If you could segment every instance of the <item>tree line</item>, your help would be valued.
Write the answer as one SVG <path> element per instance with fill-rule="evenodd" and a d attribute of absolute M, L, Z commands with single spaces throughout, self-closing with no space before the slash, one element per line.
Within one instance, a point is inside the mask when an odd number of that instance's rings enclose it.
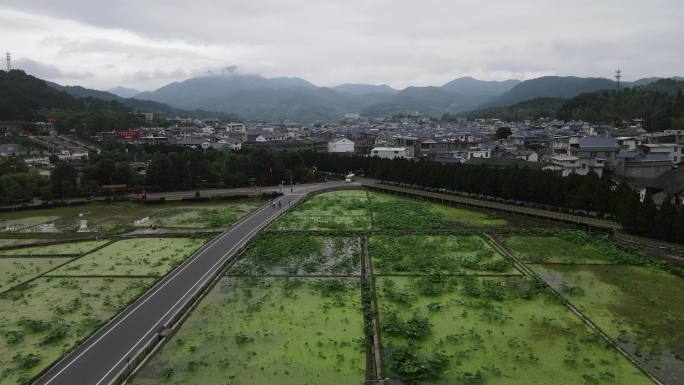
<path fill-rule="evenodd" d="M 516 167 L 504 169 L 467 165 L 443 165 L 435 162 L 400 159 L 389 160 L 371 157 L 345 156 L 321 153 L 305 153 L 304 157 L 307 166 L 335 173 L 353 172 L 383 181 L 399 182 L 431 188 L 444 188 L 450 190 L 485 195 L 570 209 L 584 210 L 614 217 L 627 232 L 668 241 L 684 242 L 684 210 L 675 206 L 669 196 L 659 209 L 655 204 L 648 194 L 642 202 L 638 193 L 625 183 L 616 183 L 607 172 L 600 177 L 595 172 L 584 176 L 573 174 L 564 178 L 556 172 Z"/>
<path fill-rule="evenodd" d="M 127 184 L 130 192 L 182 190 L 227 187 L 263 186 L 315 181 L 316 170 L 343 174 L 350 171 L 381 180 L 484 195 L 563 208 L 583 210 L 613 217 L 629 232 L 669 241 L 684 242 L 684 211 L 674 205 L 670 198 L 658 208 L 649 195 L 641 201 L 638 193 L 625 183 L 616 183 L 607 172 L 600 177 L 594 173 L 583 176 L 573 174 L 565 178 L 554 172 L 518 167 L 503 169 L 466 165 L 443 165 L 435 162 L 400 159 L 389 160 L 372 157 L 350 156 L 322 153 L 276 152 L 263 150 L 228 152 L 213 150 L 185 149 L 169 146 L 125 146 L 111 144 L 98 153 L 91 153 L 88 162 L 74 166 L 51 156 L 53 167 L 49 177 L 40 175 L 36 170 L 30 170 L 20 157 L 11 157 L 0 160 L 0 203 L 15 204 L 38 198 L 45 200 L 112 194 L 102 186 L 114 184 Z M 131 166 L 135 164 L 145 165 L 146 173 L 140 173 Z"/>

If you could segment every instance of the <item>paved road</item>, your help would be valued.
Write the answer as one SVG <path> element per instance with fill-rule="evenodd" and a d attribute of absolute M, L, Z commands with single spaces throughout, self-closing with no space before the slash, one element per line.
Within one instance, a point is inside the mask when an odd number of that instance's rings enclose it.
<path fill-rule="evenodd" d="M 202 287 L 211 280 L 232 256 L 256 234 L 275 218 L 287 210 L 289 201 L 293 204 L 311 192 L 332 188 L 351 185 L 337 182 L 330 182 L 313 185 L 300 185 L 295 187 L 293 192 L 285 188 L 285 195 L 275 200 L 276 208 L 266 205 L 243 219 L 199 250 L 185 262 L 86 341 L 40 377 L 35 383 L 41 385 L 95 385 L 108 384 L 144 344 L 156 335 L 174 315 Z"/>

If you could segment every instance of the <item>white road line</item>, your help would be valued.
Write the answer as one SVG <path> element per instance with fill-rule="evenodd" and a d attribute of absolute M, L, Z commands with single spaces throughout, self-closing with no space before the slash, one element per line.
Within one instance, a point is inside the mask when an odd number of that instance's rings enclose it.
<path fill-rule="evenodd" d="M 49 379 L 45 383 L 45 385 L 49 384 L 104 338 L 144 304 L 156 295 L 158 292 L 175 279 L 186 269 L 198 260 L 200 256 L 210 248 L 236 229 L 240 225 L 254 217 L 259 213 L 267 209 L 269 205 L 266 205 L 261 208 L 237 223 L 220 236 L 212 241 L 198 254 L 188 263 L 179 270 L 172 273 L 173 275 L 170 279 L 154 289 L 151 294 L 137 305 L 100 336 Z M 156 322 L 154 326 L 143 335 L 135 344 L 95 385 L 98 385 L 115 369 L 162 320 L 170 312 L 184 299 L 187 294 L 195 288 L 205 277 L 210 272 L 230 253 L 248 237 L 250 237 L 254 232 L 259 231 L 265 226 L 262 223 L 238 241 L 236 245 L 227 252 L 183 295 L 179 301 Z M 318 186 L 314 185 L 310 186 L 300 186 L 297 190 L 304 190 L 299 194 L 293 192 L 287 195 L 292 195 L 297 196 L 292 203 L 296 202 Z M 267 223 L 282 212 L 288 211 L 286 207 L 282 210 L 279 210 L 264 222 Z M 282 196 L 277 200 L 283 200 Z"/>
<path fill-rule="evenodd" d="M 126 357 L 128 357 L 145 338 L 149 333 L 153 331 L 168 314 L 175 309 L 178 304 L 185 299 L 188 294 L 195 289 L 195 287 L 203 281 L 207 275 L 213 271 L 219 263 L 222 263 L 226 256 L 233 253 L 239 246 L 244 243 L 246 239 L 251 237 L 254 233 L 259 231 L 274 218 L 281 214 L 281 211 L 287 211 L 285 210 L 277 210 L 274 214 L 269 217 L 263 222 L 252 230 L 238 241 L 228 252 L 224 253 L 214 265 L 187 291 L 183 295 L 153 326 L 143 336 L 143 338 L 139 339 L 132 348 L 128 350 L 120 360 L 116 363 L 114 365 L 95 385 L 99 385 L 108 377 L 111 372 L 117 368 Z M 301 194 L 295 201 L 306 195 L 307 194 Z"/>
<path fill-rule="evenodd" d="M 149 300 L 155 296 L 158 292 L 175 279 L 186 269 L 190 266 L 213 245 L 219 242 L 235 230 L 237 226 L 232 226 L 229 230 L 225 232 L 204 248 L 200 253 L 193 257 L 191 261 L 176 272 L 172 273 L 175 275 L 170 279 L 154 289 L 154 291 L 127 314 L 117 322 L 113 326 L 94 341 L 82 352 L 75 357 L 51 378 L 45 382 L 46 385 L 50 383 L 58 376 L 67 369 L 84 354 L 87 352 L 121 323 L 125 320 L 139 308 Z M 264 210 L 269 207 L 266 205 L 261 208 L 250 215 L 243 220 L 240 225 Z"/>

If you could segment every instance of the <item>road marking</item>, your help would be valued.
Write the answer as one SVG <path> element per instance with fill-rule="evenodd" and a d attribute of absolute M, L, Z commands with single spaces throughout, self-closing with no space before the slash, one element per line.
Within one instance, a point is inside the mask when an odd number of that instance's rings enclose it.
<path fill-rule="evenodd" d="M 62 373 L 76 362 L 81 357 L 90 350 L 144 304 L 155 296 L 161 290 L 170 283 L 180 276 L 182 272 L 194 263 L 209 249 L 238 228 L 238 227 L 267 209 L 270 205 L 265 205 L 250 215 L 240 220 L 224 233 L 210 242 L 184 266 L 180 270 L 172 272 L 173 276 L 167 281 L 156 287 L 150 292 L 148 297 L 143 300 L 108 329 L 68 363 L 43 384 L 48 385 L 53 381 Z M 224 253 L 214 265 L 187 291 L 183 295 L 155 324 L 152 328 L 147 331 L 133 346 L 95 385 L 99 385 L 145 338 L 187 295 L 191 291 L 205 278 L 207 274 L 213 270 L 220 262 L 248 237 L 252 236 L 254 232 L 260 231 L 270 220 L 284 212 L 288 211 L 287 206 L 277 210 L 277 211 L 239 240 L 228 252 Z M 295 196 L 294 203 L 307 195 L 313 190 L 323 187 L 320 183 L 316 185 L 300 186 L 294 189 L 290 194 L 284 195 L 274 201 L 284 199 L 284 196 Z M 331 184 L 330 187 L 339 187 L 339 184 Z"/>
<path fill-rule="evenodd" d="M 98 338 L 94 341 L 82 352 L 75 357 L 51 378 L 45 382 L 46 385 L 50 383 L 58 376 L 67 369 L 83 355 L 87 352 L 132 314 L 136 312 L 140 307 L 152 298 L 162 289 L 179 276 L 186 269 L 198 260 L 200 256 L 204 254 L 212 246 L 220 242 L 224 238 L 234 231 L 239 226 L 233 226 L 209 244 L 198 254 L 192 258 L 192 260 L 175 273 L 170 279 L 154 289 L 155 290 L 127 314 L 112 326 Z M 245 222 L 259 213 L 267 209 L 269 205 L 267 204 L 239 223 L 240 226 Z M 135 344 L 137 345 L 140 341 Z"/>
<path fill-rule="evenodd" d="M 149 335 L 170 312 L 174 310 L 179 303 L 184 300 L 189 293 L 194 290 L 196 286 L 202 282 L 208 274 L 212 272 L 216 267 L 220 263 L 224 260 L 226 256 L 233 253 L 246 239 L 250 237 L 255 233 L 260 231 L 266 224 L 286 210 L 277 210 L 276 212 L 258 225 L 247 234 L 240 239 L 230 250 L 223 254 L 215 264 L 208 270 L 205 273 L 190 289 L 186 291 L 180 299 L 163 315 L 157 321 L 147 332 L 143 334 L 143 338 L 139 339 L 111 369 L 105 373 L 105 375 L 94 385 L 98 385 L 108 377 L 110 373 L 120 365 L 122 361 L 128 357 L 131 352 L 135 350 L 138 345 Z M 307 194 L 303 194 L 298 196 L 295 200 L 299 199 Z"/>

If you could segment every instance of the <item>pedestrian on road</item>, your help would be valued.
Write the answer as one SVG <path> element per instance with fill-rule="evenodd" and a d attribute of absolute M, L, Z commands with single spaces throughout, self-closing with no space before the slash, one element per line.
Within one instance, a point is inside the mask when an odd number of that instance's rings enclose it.
<path fill-rule="evenodd" d="M 279 201 L 278 203 L 278 207 L 280 210 L 281 206 L 281 201 Z"/>

